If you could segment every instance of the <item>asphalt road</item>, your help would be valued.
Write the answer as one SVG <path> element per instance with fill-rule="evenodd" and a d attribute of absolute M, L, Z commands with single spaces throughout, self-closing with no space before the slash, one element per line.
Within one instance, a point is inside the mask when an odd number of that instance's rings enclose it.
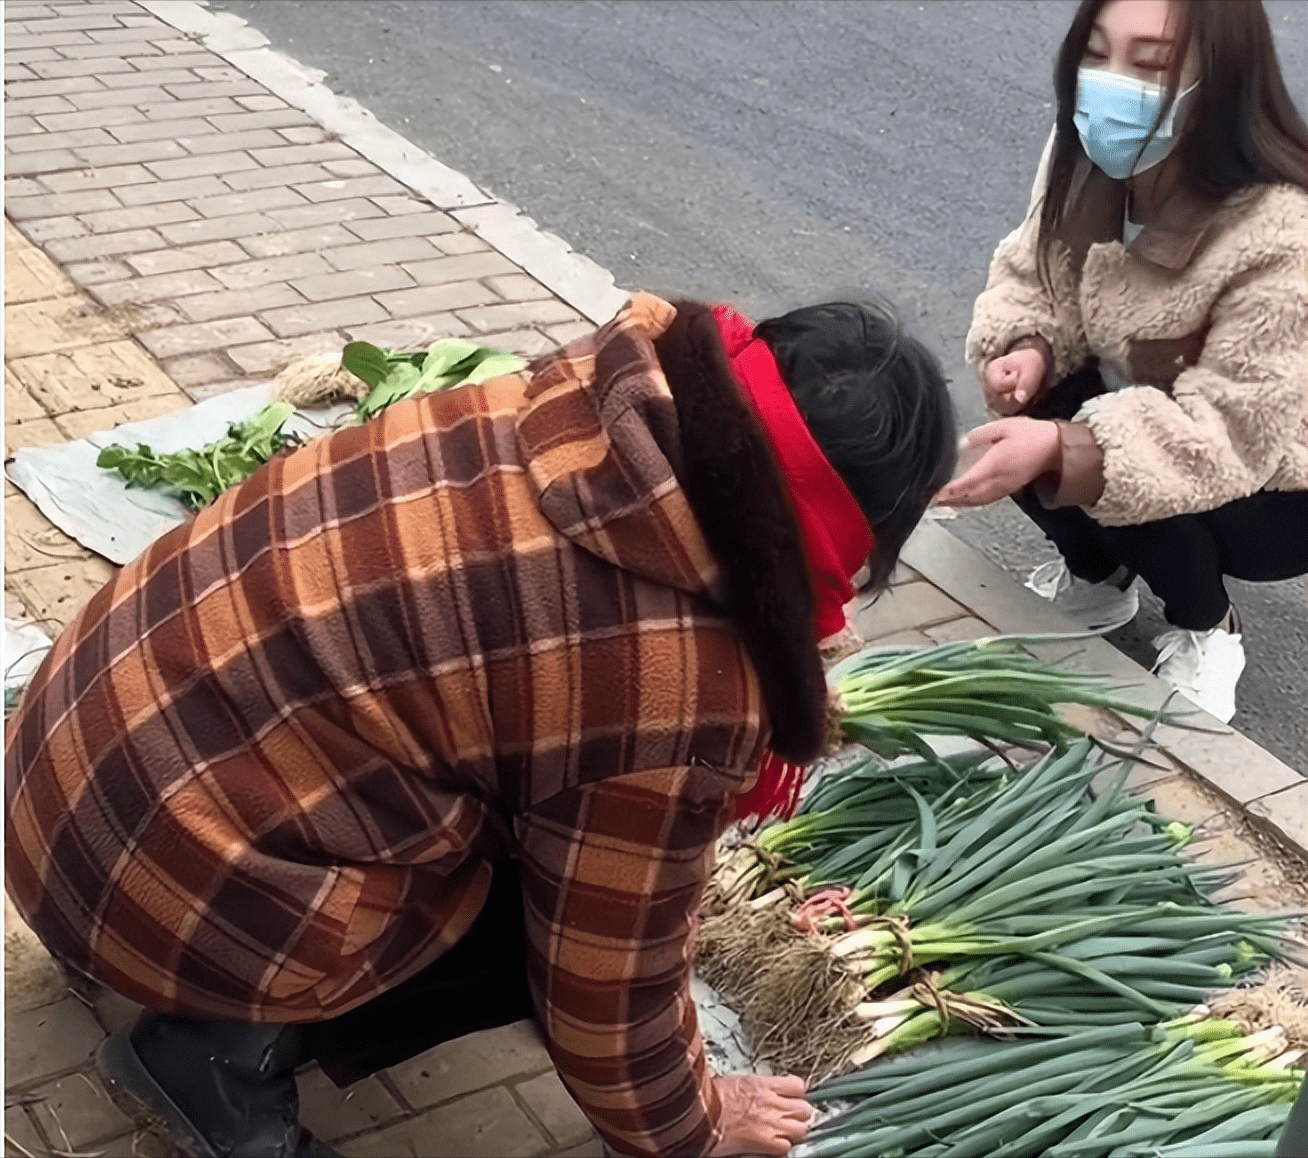
<path fill-rule="evenodd" d="M 492 193 L 512 202 L 615 274 L 618 285 L 736 303 L 757 317 L 849 293 L 886 296 L 943 361 L 964 428 L 983 420 L 979 389 L 962 360 L 963 337 L 995 243 L 1020 219 L 1052 114 L 1050 77 L 1054 52 L 1075 7 L 1071 0 L 589 0 L 296 0 L 218 0 L 211 6 L 239 13 L 286 54 L 327 73 L 326 83 Z M 1308 774 L 1308 582 L 1228 585 L 1243 616 L 1248 663 L 1234 725 L 1298 769 Z M 949 528 L 1018 576 L 1053 552 L 1008 501 L 954 520 Z M 1302 110 L 1308 73 L 1308 6 L 1293 0 L 1266 3 L 1285 74 Z M 1153 654 L 1149 639 L 1165 627 L 1158 602 L 1149 595 L 1136 622 L 1109 638 L 1147 666 Z"/>

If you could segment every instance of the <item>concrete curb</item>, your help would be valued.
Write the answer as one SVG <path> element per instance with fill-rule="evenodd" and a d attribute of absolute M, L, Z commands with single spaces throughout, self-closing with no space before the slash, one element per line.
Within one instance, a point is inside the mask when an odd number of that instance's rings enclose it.
<path fill-rule="evenodd" d="M 1308 780 L 1242 734 L 1198 710 L 1193 718 L 1195 729 L 1159 726 L 1153 739 L 1181 765 L 1297 857 L 1308 860 Z M 989 560 L 937 524 L 925 521 L 915 532 L 902 555 L 905 562 L 1003 634 L 1067 633 L 1070 625 L 1044 601 L 1021 585 Z M 1072 667 L 1122 681 L 1131 700 L 1151 710 L 1161 709 L 1171 694 L 1169 687 L 1106 641 L 1098 638 L 1039 644 L 1032 649 L 1046 658 L 1065 658 Z M 1139 725 L 1123 717 L 1123 726 L 1139 733 Z M 1178 709 L 1174 696 L 1168 710 Z"/>
<path fill-rule="evenodd" d="M 320 82 L 325 75 L 271 49 L 266 38 L 233 13 L 213 13 L 193 0 L 138 0 L 140 6 L 219 56 L 282 99 L 316 119 L 327 131 L 457 220 L 597 325 L 610 320 L 629 295 L 615 285 L 612 275 L 556 235 L 543 231 L 516 207 L 481 190 L 465 176 L 444 165 L 377 120 L 375 116 L 352 99 L 339 97 Z"/>

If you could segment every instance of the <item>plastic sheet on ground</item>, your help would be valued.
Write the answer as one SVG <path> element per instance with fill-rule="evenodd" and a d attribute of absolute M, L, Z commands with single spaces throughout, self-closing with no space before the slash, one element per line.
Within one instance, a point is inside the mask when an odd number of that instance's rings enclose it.
<path fill-rule="evenodd" d="M 175 499 L 151 489 L 130 487 L 117 473 L 95 465 L 101 449 L 114 443 L 131 446 L 146 444 L 161 454 L 201 447 L 226 435 L 229 425 L 247 420 L 274 399 L 274 383 L 268 382 L 223 394 L 189 407 L 54 446 L 19 448 L 5 473 L 55 525 L 80 544 L 119 565 L 133 560 L 157 537 L 190 517 L 185 507 Z M 294 413 L 283 429 L 308 439 L 320 435 L 351 412 L 349 404 Z"/>

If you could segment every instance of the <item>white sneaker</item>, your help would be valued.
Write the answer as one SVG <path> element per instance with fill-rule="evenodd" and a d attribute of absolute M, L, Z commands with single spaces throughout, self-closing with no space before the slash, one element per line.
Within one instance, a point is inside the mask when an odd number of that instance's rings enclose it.
<path fill-rule="evenodd" d="M 1233 631 L 1222 626 L 1199 632 L 1176 628 L 1160 635 L 1152 642 L 1160 651 L 1152 672 L 1195 704 L 1223 723 L 1228 723 L 1236 712 L 1235 691 L 1246 661 L 1237 620 Z"/>
<path fill-rule="evenodd" d="M 1034 569 L 1025 582 L 1026 587 L 1047 600 L 1085 630 L 1095 632 L 1106 632 L 1125 625 L 1135 618 L 1139 607 L 1139 598 L 1134 581 L 1124 590 L 1109 582 L 1091 583 L 1073 576 L 1067 568 L 1065 561 L 1060 557 Z"/>

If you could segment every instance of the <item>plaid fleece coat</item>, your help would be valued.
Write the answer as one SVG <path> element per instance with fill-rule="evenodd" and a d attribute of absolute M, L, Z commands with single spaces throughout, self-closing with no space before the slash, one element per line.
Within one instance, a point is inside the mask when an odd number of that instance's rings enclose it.
<path fill-rule="evenodd" d="M 458 941 L 480 911 L 497 858 L 521 859 L 533 994 L 551 1053 L 572 1094 L 617 1149 L 638 1154 L 704 1154 L 714 1142 L 718 1111 L 686 986 L 693 919 L 735 793 L 749 786 L 765 739 L 789 759 L 810 759 L 821 740 L 823 685 L 797 531 L 765 440 L 732 380 L 707 309 L 638 295 L 612 323 L 517 375 L 410 401 L 278 459 L 155 544 L 98 593 L 53 647 L 9 729 L 6 766 L 6 881 L 19 910 L 56 954 L 145 1006 L 203 1017 L 276 1022 L 322 1020 L 357 1006 L 422 969 Z"/>

